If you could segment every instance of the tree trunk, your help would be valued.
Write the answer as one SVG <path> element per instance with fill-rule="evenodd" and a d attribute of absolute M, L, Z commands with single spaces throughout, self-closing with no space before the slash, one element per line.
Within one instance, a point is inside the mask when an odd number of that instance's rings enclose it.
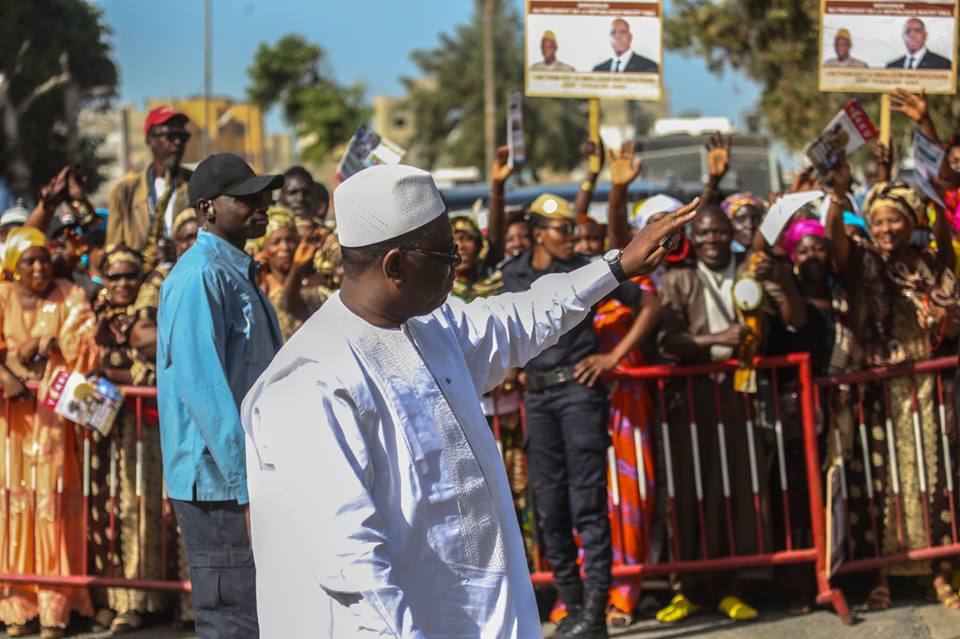
<path fill-rule="evenodd" d="M 496 0 L 482 0 L 484 13 L 483 32 L 483 74 L 484 96 L 484 150 L 485 164 L 483 173 L 488 176 L 494 161 L 497 143 L 496 138 L 496 102 L 495 79 L 495 52 L 494 35 L 496 8 Z"/>

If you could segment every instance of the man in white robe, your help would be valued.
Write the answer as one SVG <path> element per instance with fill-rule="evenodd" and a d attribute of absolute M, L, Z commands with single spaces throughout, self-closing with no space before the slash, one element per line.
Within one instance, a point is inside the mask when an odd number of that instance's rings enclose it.
<path fill-rule="evenodd" d="M 312 637 L 521 638 L 542 636 L 537 610 L 503 462 L 480 406 L 480 395 L 501 383 L 508 368 L 518 367 L 555 342 L 625 278 L 652 271 L 664 257 L 669 237 L 693 216 L 691 205 L 644 229 L 629 247 L 572 273 L 543 276 L 530 291 L 463 303 L 449 295 L 458 256 L 444 204 L 429 174 L 407 166 L 377 166 L 350 177 L 334 193 L 345 271 L 344 286 L 286 344 L 243 401 L 242 413 L 245 432 L 259 619 L 264 638 Z"/>

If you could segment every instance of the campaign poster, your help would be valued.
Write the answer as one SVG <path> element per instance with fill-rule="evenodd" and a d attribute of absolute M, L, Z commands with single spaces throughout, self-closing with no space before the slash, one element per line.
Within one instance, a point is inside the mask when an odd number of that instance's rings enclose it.
<path fill-rule="evenodd" d="M 821 0 L 819 89 L 826 92 L 888 92 L 898 88 L 916 92 L 922 89 L 929 93 L 955 94 L 957 61 L 957 0 L 916 0 L 904 2 L 850 0 Z"/>
<path fill-rule="evenodd" d="M 526 0 L 525 41 L 525 91 L 527 96 L 570 98 L 615 98 L 641 100 L 660 100 L 662 96 L 663 47 L 662 42 L 662 4 L 659 0 L 643 2 L 620 0 L 593 2 L 570 0 Z"/>

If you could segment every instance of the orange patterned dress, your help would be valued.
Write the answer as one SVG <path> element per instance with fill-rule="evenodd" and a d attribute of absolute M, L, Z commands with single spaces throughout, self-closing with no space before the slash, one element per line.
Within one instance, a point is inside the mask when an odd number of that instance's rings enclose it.
<path fill-rule="evenodd" d="M 66 575 L 84 574 L 83 550 L 86 539 L 82 524 L 82 500 L 81 477 L 76 451 L 74 426 L 31 398 L 12 402 L 8 418 L 0 413 L 0 457 L 3 461 L 1 487 L 9 487 L 8 499 L 0 499 L 0 572 L 17 574 Z M 65 368 L 85 373 L 93 369 L 97 360 L 96 346 L 93 338 L 95 318 L 82 289 L 65 280 L 55 280 L 50 291 L 34 310 L 24 310 L 15 283 L 0 281 L 0 350 L 12 351 L 31 338 L 56 337 L 57 350 L 47 360 L 37 397 L 43 397 L 55 371 Z M 47 627 L 66 627 L 72 610 L 89 617 L 93 612 L 87 588 L 39 586 L 28 584 L 3 584 L 0 593 L 0 621 L 6 624 L 24 624 L 37 617 L 41 625 Z M 58 500 L 58 483 L 62 484 L 62 494 Z"/>

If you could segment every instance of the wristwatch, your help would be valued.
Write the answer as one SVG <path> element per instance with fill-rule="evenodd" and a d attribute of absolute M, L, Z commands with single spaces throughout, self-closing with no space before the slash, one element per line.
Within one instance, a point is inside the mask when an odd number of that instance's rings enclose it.
<path fill-rule="evenodd" d="M 603 260 L 606 262 L 619 283 L 622 283 L 629 279 L 622 266 L 621 262 L 622 250 L 618 249 L 612 249 L 603 255 Z"/>

